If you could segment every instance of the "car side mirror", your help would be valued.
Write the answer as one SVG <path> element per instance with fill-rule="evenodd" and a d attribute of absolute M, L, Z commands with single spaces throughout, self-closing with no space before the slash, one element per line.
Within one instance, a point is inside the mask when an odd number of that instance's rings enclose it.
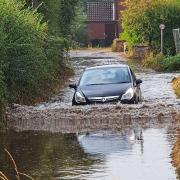
<path fill-rule="evenodd" d="M 77 87 L 77 85 L 75 84 L 69 84 L 69 88 L 71 88 L 76 89 Z"/>
<path fill-rule="evenodd" d="M 141 84 L 143 81 L 141 79 L 137 79 L 136 82 L 137 85 Z"/>

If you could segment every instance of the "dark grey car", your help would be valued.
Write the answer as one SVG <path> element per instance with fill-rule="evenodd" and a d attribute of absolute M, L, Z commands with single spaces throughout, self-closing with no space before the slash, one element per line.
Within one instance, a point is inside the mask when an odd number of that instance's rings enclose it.
<path fill-rule="evenodd" d="M 131 104 L 140 102 L 142 98 L 141 92 L 140 85 L 143 81 L 139 79 L 136 79 L 136 77 L 128 65 L 119 65 L 115 64 L 117 65 L 109 65 L 99 66 L 88 68 L 85 70 L 78 83 L 79 84 L 73 84 L 69 85 L 70 88 L 74 88 L 75 92 L 72 100 L 72 104 L 75 105 L 82 105 L 98 103 L 107 103 L 116 102 L 127 103 Z"/>

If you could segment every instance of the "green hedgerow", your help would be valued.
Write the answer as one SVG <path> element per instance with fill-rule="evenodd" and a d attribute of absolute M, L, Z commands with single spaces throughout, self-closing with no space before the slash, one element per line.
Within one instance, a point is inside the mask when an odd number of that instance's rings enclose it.
<path fill-rule="evenodd" d="M 180 4 L 175 1 L 177 0 L 151 0 L 147 1 L 135 0 L 131 1 L 129 0 L 125 0 L 123 3 L 126 9 L 122 11 L 122 16 L 121 20 L 122 24 L 123 32 L 120 37 L 123 40 L 127 41 L 129 45 L 133 46 L 137 44 L 148 43 L 148 44 L 154 52 L 159 53 L 160 51 L 160 30 L 159 25 L 163 23 L 166 27 L 164 31 L 164 54 L 170 55 L 175 54 L 175 48 L 173 34 L 172 30 L 178 28 L 179 28 L 180 14 Z"/>
<path fill-rule="evenodd" d="M 161 54 L 153 55 L 155 54 L 151 53 L 150 56 L 146 57 L 144 61 L 143 60 L 142 65 L 146 68 L 151 68 L 157 71 L 171 72 L 174 71 L 180 71 L 180 55 L 172 56 L 167 57 Z"/>

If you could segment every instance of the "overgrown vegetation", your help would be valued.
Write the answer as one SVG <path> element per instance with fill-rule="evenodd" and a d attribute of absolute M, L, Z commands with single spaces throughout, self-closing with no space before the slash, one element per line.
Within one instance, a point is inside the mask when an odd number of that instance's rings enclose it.
<path fill-rule="evenodd" d="M 180 98 L 180 77 L 176 78 L 173 80 L 173 88 L 175 91 L 176 95 Z"/>
<path fill-rule="evenodd" d="M 85 43 L 87 39 L 86 24 L 85 23 L 86 19 L 86 15 L 84 7 L 84 1 L 82 0 L 50 0 L 52 1 L 46 0 L 34 0 L 34 8 L 38 6 L 38 12 L 42 13 L 44 16 L 44 20 L 49 22 L 48 23 L 49 29 L 50 34 L 63 37 L 67 39 L 70 44 L 68 44 L 72 46 L 75 44 L 81 43 L 85 44 Z M 31 0 L 27 0 L 28 5 L 31 6 Z"/>
<path fill-rule="evenodd" d="M 76 13 L 79 1 L 80 0 L 53 0 L 54 2 L 48 0 L 41 4 L 40 0 L 33 2 L 38 3 L 38 8 L 30 7 L 22 0 L 17 1 L 15 0 L 0 0 L 0 55 L 1 53 L 0 62 L 0 114 L 2 115 L 5 108 L 9 103 L 31 104 L 35 102 L 43 100 L 53 93 L 60 80 L 69 71 L 67 67 L 66 54 L 70 46 L 72 28 L 76 17 Z"/>
<path fill-rule="evenodd" d="M 156 53 L 160 52 L 160 32 L 159 25 L 163 23 L 167 27 L 164 31 L 164 53 L 169 55 L 175 53 L 175 49 L 173 37 L 172 29 L 179 28 L 180 14 L 180 5 L 174 0 L 152 0 L 148 1 L 134 0 L 133 1 L 129 0 L 125 0 L 124 5 L 126 8 L 126 10 L 122 11 L 122 26 L 124 31 L 120 37 L 123 40 L 127 41 L 130 46 L 133 46 L 137 44 L 141 44 L 145 43 L 149 45 L 154 52 Z"/>
<path fill-rule="evenodd" d="M 176 168 L 177 168 L 178 180 L 180 177 L 180 133 L 177 138 L 177 140 L 173 149 L 172 157 L 173 159 L 173 163 Z"/>
<path fill-rule="evenodd" d="M 140 44 L 144 44 L 150 46 L 151 54 L 147 56 L 143 62 L 143 66 L 147 68 L 151 68 L 158 71 L 165 71 L 169 72 L 174 71 L 180 71 L 180 55 L 173 56 L 171 55 L 175 55 L 175 46 L 172 29 L 179 28 L 180 14 L 180 5 L 178 1 L 174 0 L 154 0 L 146 1 L 136 0 L 132 1 L 126 0 L 123 3 L 126 8 L 122 13 L 121 22 L 122 20 L 122 26 L 124 30 L 120 37 L 121 39 L 126 41 L 128 45 L 130 50 L 136 45 Z M 160 44 L 161 40 L 160 34 L 160 30 L 159 25 L 164 23 L 166 27 L 164 31 L 164 55 L 160 54 Z"/>
<path fill-rule="evenodd" d="M 169 56 L 167 57 L 161 54 L 154 55 L 152 52 L 149 57 L 148 55 L 147 59 L 146 57 L 145 59 L 142 63 L 145 68 L 151 68 L 157 71 L 162 71 L 166 72 L 179 71 L 180 69 L 180 55 L 173 56 Z"/>
<path fill-rule="evenodd" d="M 8 150 L 5 149 L 6 154 L 7 152 L 8 157 L 10 160 L 12 164 L 14 172 L 14 178 L 18 180 L 21 180 L 23 176 L 23 180 L 24 178 L 28 179 L 33 180 L 35 179 L 30 176 L 24 173 L 20 172 L 19 171 L 16 163 L 14 159 Z M 9 179 L 4 173 L 0 171 L 0 179 L 5 180 L 9 180 Z"/>

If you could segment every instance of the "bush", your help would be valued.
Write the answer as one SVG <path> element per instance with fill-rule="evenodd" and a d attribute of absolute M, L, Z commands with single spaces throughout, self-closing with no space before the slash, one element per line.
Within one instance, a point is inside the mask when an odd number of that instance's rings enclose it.
<path fill-rule="evenodd" d="M 180 55 L 173 56 L 167 57 L 161 54 L 154 55 L 152 52 L 151 55 L 146 58 L 145 59 L 142 64 L 146 68 L 151 68 L 157 71 L 163 71 L 167 72 L 178 71 L 180 70 Z"/>
<path fill-rule="evenodd" d="M 43 98 L 48 96 L 48 93 L 52 92 L 53 83 L 57 82 L 57 78 L 63 67 L 65 63 L 64 60 L 64 50 L 68 47 L 67 42 L 63 38 L 57 37 L 53 37 L 48 35 L 48 27 L 46 22 L 42 22 L 43 17 L 38 13 L 36 11 L 29 8 L 24 8 L 24 4 L 22 2 L 18 2 L 14 0 L 0 0 L 0 51 L 1 55 L 0 62 L 0 108 L 2 111 L 6 103 L 19 103 L 30 104 L 36 102 L 37 99 Z"/>
<path fill-rule="evenodd" d="M 180 69 L 180 55 L 175 55 L 177 56 L 168 57 L 164 59 L 163 64 L 163 70 L 166 71 L 170 72 L 173 71 L 179 71 Z"/>
<path fill-rule="evenodd" d="M 80 0 L 50 0 L 52 1 L 46 0 L 34 0 L 35 6 L 36 7 L 38 7 L 38 12 L 42 13 L 44 16 L 44 21 L 48 21 L 49 31 L 51 35 L 53 35 L 63 37 L 69 40 L 70 45 L 85 45 L 87 42 L 87 37 L 88 39 L 86 28 L 87 30 L 87 26 L 85 22 L 86 20 L 86 16 L 84 8 L 84 3 Z M 26 0 L 27 4 L 31 7 L 31 2 L 30 0 Z"/>
<path fill-rule="evenodd" d="M 164 63 L 162 63 L 165 58 L 165 56 L 161 54 L 153 55 L 155 54 L 151 53 L 150 56 L 146 57 L 144 61 L 142 63 L 143 67 L 147 68 L 151 68 L 157 71 L 161 71 L 163 69 L 163 65 L 162 64 Z"/>
<path fill-rule="evenodd" d="M 53 64 L 47 58 L 45 54 L 45 44 L 47 37 L 47 24 L 41 22 L 42 17 L 34 11 L 33 13 L 30 9 L 23 9 L 23 4 L 19 2 L 15 2 L 14 0 L 4 1 L 6 0 L 0 0 L 0 27 L 4 37 L 6 37 L 3 43 L 4 45 L 4 51 L 5 51 L 3 59 L 5 64 L 4 73 L 8 96 L 9 102 L 23 102 L 25 97 L 30 100 L 35 96 L 39 95 L 39 91 L 45 76 L 48 80 L 48 71 L 49 65 Z"/>
<path fill-rule="evenodd" d="M 144 43 L 148 43 L 156 54 L 157 53 L 160 52 L 160 32 L 159 25 L 163 23 L 165 24 L 166 28 L 164 31 L 164 52 L 167 54 L 174 54 L 175 52 L 175 48 L 173 36 L 172 29 L 179 28 L 180 14 L 180 6 L 176 1 L 172 0 L 158 0 L 160 1 L 154 0 L 147 1 L 135 0 L 131 1 L 129 0 L 125 0 L 124 5 L 126 8 L 126 10 L 122 11 L 122 26 L 124 30 L 120 38 L 127 41 L 131 46 L 138 44 Z"/>

